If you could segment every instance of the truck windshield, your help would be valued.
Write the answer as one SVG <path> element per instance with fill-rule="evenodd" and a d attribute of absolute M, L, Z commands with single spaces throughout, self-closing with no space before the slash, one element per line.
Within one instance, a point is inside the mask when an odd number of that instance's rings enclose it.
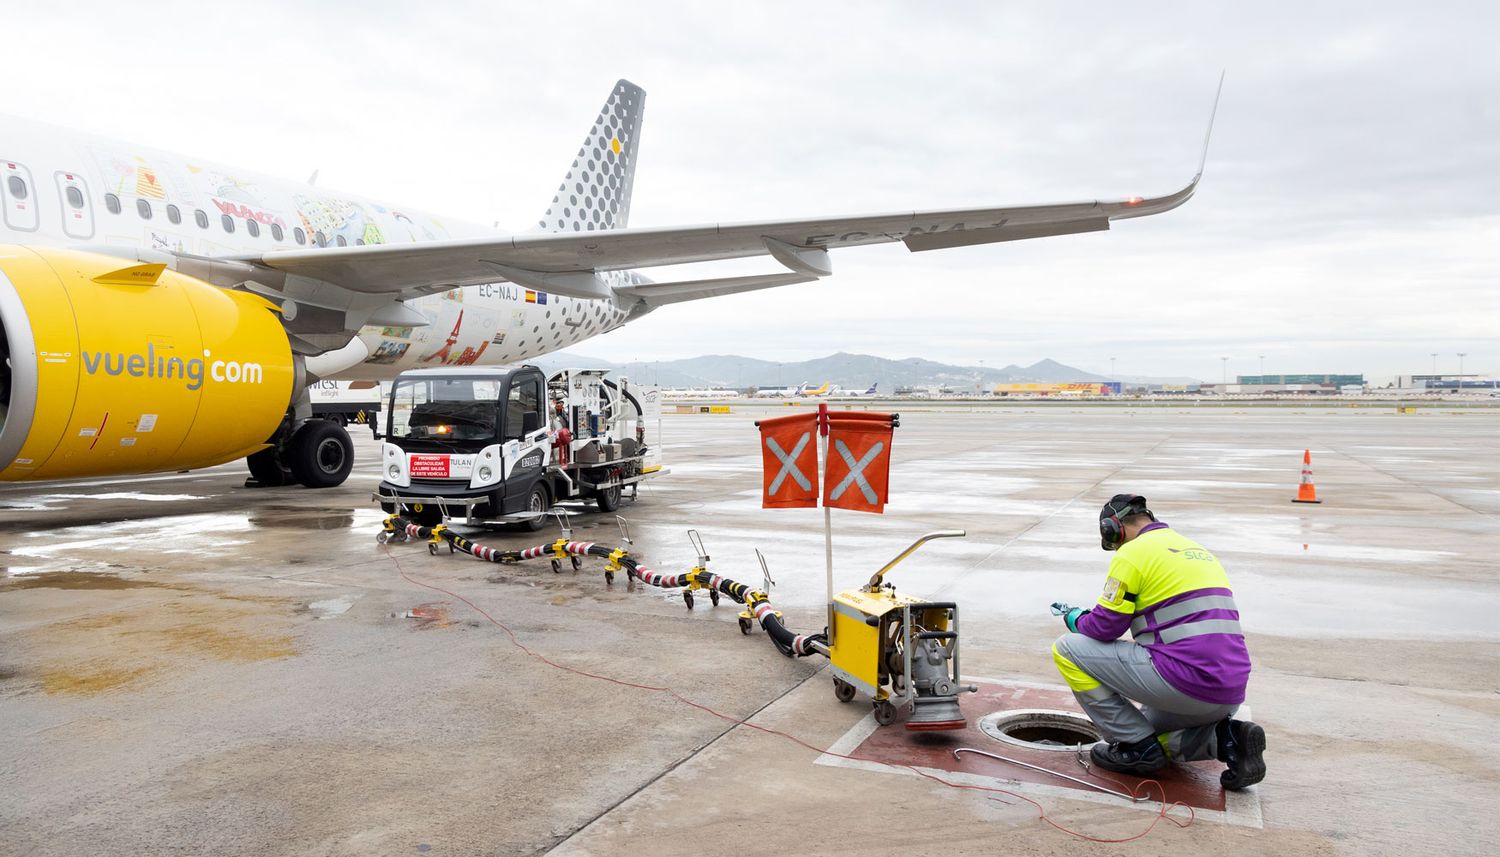
<path fill-rule="evenodd" d="M 499 407 L 499 381 L 492 379 L 462 379 L 422 378 L 397 380 L 393 389 L 389 435 L 394 439 L 450 441 L 492 441 L 496 438 Z"/>

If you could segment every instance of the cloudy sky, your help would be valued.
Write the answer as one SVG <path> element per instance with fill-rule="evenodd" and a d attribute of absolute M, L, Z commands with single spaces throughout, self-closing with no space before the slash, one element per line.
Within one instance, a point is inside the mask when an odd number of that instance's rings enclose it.
<path fill-rule="evenodd" d="M 10 71 L 2 110 L 301 180 L 318 168 L 321 185 L 506 228 L 525 229 L 546 206 L 577 144 L 616 78 L 629 78 L 648 92 L 631 225 L 651 226 L 1151 195 L 1179 188 L 1193 173 L 1219 72 L 1228 71 L 1206 175 L 1197 197 L 1180 210 L 1091 234 L 913 255 L 900 244 L 835 253 L 835 277 L 813 284 L 668 308 L 580 349 L 615 359 L 662 359 L 724 352 L 788 361 L 844 350 L 993 366 L 1050 357 L 1086 369 L 1219 379 L 1225 355 L 1232 373 L 1312 371 L 1363 372 L 1377 379 L 1438 368 L 1500 373 L 1500 7 L 1490 3 L 1130 4 L 947 3 L 921 13 L 912 3 L 790 4 L 638 3 L 276 2 L 248 4 L 74 2 L 6 11 L 3 62 Z M 773 269 L 763 260 L 724 266 L 730 272 Z"/>

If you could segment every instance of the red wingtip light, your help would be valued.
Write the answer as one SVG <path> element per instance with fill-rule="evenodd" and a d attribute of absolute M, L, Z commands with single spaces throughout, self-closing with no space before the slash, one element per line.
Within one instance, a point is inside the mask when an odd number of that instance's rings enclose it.
<path fill-rule="evenodd" d="M 1132 196 L 1125 201 L 1124 205 L 1131 207 L 1138 206 L 1144 201 L 1142 197 L 1138 196 Z"/>

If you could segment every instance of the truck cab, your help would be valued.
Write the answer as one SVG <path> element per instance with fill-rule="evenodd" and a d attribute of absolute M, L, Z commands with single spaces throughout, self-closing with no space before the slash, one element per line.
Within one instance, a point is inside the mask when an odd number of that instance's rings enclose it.
<path fill-rule="evenodd" d="M 558 501 L 588 500 L 607 512 L 617 508 L 624 489 L 662 470 L 658 464 L 647 464 L 646 421 L 641 401 L 624 380 L 609 379 L 599 370 L 564 370 L 549 377 L 533 365 L 497 367 L 448 367 L 405 371 L 392 382 L 381 456 L 382 481 L 375 497 L 386 511 L 405 515 L 427 525 L 458 517 L 470 523 L 519 523 L 535 529 L 542 527 L 545 513 Z"/>

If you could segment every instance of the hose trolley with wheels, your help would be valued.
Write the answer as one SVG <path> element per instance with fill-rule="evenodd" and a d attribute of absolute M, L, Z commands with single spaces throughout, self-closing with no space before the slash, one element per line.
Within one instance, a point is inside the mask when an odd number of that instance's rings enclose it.
<path fill-rule="evenodd" d="M 533 365 L 485 367 L 448 367 L 405 371 L 392 382 L 380 461 L 382 480 L 374 497 L 385 510 L 428 525 L 455 519 L 471 525 L 517 524 L 535 531 L 544 525 L 548 510 L 558 503 L 589 503 L 606 512 L 614 511 L 624 499 L 633 499 L 641 481 L 662 474 L 652 408 L 659 406 L 655 397 L 599 370 L 566 369 L 549 376 Z"/>

